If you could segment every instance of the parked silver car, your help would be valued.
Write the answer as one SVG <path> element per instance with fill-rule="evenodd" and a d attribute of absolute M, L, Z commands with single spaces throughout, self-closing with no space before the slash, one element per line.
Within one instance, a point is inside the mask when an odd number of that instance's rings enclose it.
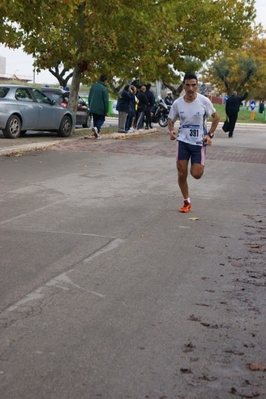
<path fill-rule="evenodd" d="M 92 115 L 91 116 L 90 110 L 87 104 L 84 99 L 79 96 L 78 98 L 78 102 L 76 116 L 76 124 L 77 126 L 82 125 L 83 128 L 90 128 Z M 66 91 L 60 88 L 57 88 L 45 87 L 40 89 L 42 93 L 43 93 L 52 100 L 53 100 L 58 104 L 64 107 L 68 107 L 69 91 Z"/>
<path fill-rule="evenodd" d="M 35 88 L 17 85 L 0 84 L 0 130 L 2 130 L 6 138 L 18 138 L 21 134 L 25 134 L 27 130 L 48 131 L 56 131 L 59 137 L 67 137 L 71 134 L 72 128 L 75 124 L 75 116 L 68 108 L 64 108 L 52 101 L 44 94 Z"/>

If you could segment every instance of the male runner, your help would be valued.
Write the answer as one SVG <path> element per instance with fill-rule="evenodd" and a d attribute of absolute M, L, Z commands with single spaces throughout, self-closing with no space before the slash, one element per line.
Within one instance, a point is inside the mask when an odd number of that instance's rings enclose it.
<path fill-rule="evenodd" d="M 193 73 L 186 73 L 183 82 L 183 86 L 186 94 L 174 101 L 169 114 L 168 125 L 171 140 L 177 140 L 176 149 L 176 162 L 178 173 L 178 183 L 185 202 L 178 211 L 185 213 L 191 211 L 191 202 L 189 196 L 189 191 L 187 181 L 189 158 L 191 162 L 190 174 L 196 179 L 200 179 L 204 171 L 204 164 L 206 152 L 206 146 L 212 144 L 212 140 L 216 128 L 220 119 L 219 115 L 208 98 L 198 93 L 197 94 L 198 82 L 197 76 Z M 207 119 L 210 115 L 213 118 L 209 132 L 207 132 Z M 174 124 L 179 117 L 180 123 L 177 136 L 174 128 Z"/>

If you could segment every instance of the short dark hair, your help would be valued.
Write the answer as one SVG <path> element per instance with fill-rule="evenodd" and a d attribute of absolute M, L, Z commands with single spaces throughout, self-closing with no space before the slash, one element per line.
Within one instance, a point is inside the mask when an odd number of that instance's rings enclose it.
<path fill-rule="evenodd" d="M 107 80 L 107 76 L 105 75 L 101 75 L 100 77 L 100 81 L 103 82 Z"/>
<path fill-rule="evenodd" d="M 185 82 L 185 80 L 188 80 L 195 79 L 198 83 L 198 79 L 195 73 L 193 72 L 187 72 L 184 77 L 183 82 L 184 84 Z"/>
<path fill-rule="evenodd" d="M 147 89 L 149 90 L 151 88 L 151 84 L 149 82 L 146 86 Z"/>

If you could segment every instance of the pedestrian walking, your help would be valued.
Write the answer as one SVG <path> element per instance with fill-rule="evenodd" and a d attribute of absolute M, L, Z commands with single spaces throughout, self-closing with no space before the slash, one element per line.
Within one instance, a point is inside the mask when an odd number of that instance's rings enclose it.
<path fill-rule="evenodd" d="M 228 137 L 231 138 L 233 137 L 233 134 L 236 122 L 238 117 L 238 113 L 240 108 L 241 102 L 247 98 L 248 96 L 249 91 L 247 90 L 245 94 L 242 96 L 237 96 L 237 92 L 235 90 L 232 94 L 227 100 L 225 110 L 226 110 L 226 114 L 229 120 L 229 130 Z"/>
<path fill-rule="evenodd" d="M 103 124 L 108 113 L 109 97 L 107 86 L 107 77 L 104 75 L 102 75 L 97 83 L 93 84 L 90 90 L 88 98 L 89 107 L 93 117 L 93 126 L 92 130 L 96 138 L 100 139 L 100 131 Z"/>
<path fill-rule="evenodd" d="M 185 92 L 184 96 L 180 97 L 174 101 L 169 114 L 168 124 L 171 140 L 176 140 L 176 163 L 178 174 L 178 182 L 180 190 L 183 196 L 183 204 L 178 211 L 185 213 L 191 211 L 191 202 L 189 194 L 189 190 L 187 180 L 189 159 L 191 162 L 190 174 L 196 179 L 200 179 L 204 172 L 204 167 L 206 151 L 206 146 L 212 144 L 212 139 L 220 118 L 213 105 L 209 99 L 197 92 L 198 86 L 198 81 L 197 76 L 193 73 L 186 73 L 183 81 L 183 85 Z M 179 129 L 177 134 L 174 128 L 174 124 L 178 118 L 180 121 Z M 207 131 L 207 117 L 212 117 L 212 122 L 209 131 Z"/>

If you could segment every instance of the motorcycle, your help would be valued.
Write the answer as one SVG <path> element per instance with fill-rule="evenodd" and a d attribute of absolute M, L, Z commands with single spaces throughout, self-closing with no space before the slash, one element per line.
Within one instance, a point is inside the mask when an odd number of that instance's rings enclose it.
<path fill-rule="evenodd" d="M 170 110 L 171 106 L 167 106 L 164 100 L 163 99 L 159 97 L 157 102 L 156 102 L 152 108 L 151 113 L 151 119 L 153 123 L 160 123 L 158 124 L 162 127 L 166 127 L 168 122 L 168 117 Z"/>

